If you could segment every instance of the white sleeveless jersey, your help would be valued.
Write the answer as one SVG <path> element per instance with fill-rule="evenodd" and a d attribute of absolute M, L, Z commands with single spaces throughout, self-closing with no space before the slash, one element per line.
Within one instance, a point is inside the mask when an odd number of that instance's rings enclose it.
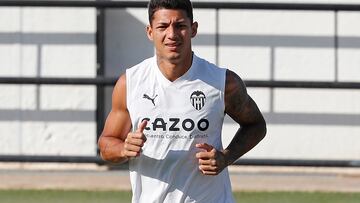
<path fill-rule="evenodd" d="M 141 155 L 129 161 L 130 178 L 133 192 L 132 202 L 150 203 L 155 202 L 166 203 L 187 202 L 222 203 L 234 202 L 227 168 L 216 176 L 205 176 L 199 171 L 198 162 L 195 154 L 201 150 L 194 146 L 198 143 L 207 143 L 219 150 L 222 150 L 221 133 L 224 115 L 224 95 L 226 71 L 194 55 L 192 66 L 183 76 L 172 82 L 166 79 L 157 66 L 156 57 L 150 58 L 126 71 L 127 99 L 127 106 L 131 119 L 134 132 L 140 122 L 145 119 L 148 123 L 144 131 L 147 140 L 143 146 Z"/>

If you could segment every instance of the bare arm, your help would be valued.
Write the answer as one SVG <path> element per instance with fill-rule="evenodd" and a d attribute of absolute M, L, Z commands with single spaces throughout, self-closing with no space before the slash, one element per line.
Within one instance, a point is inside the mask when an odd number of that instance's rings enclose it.
<path fill-rule="evenodd" d="M 225 112 L 236 122 L 241 126 L 236 133 L 234 137 L 227 148 L 223 152 L 225 156 L 226 166 L 231 164 L 250 150 L 260 142 L 264 137 L 266 133 L 266 124 L 264 119 L 261 113 L 256 104 L 253 100 L 247 93 L 246 88 L 243 82 L 238 75 L 233 72 L 228 70 L 226 77 L 225 102 Z"/>
<path fill-rule="evenodd" d="M 199 168 L 202 173 L 206 175 L 217 175 L 226 167 L 231 164 L 259 143 L 264 137 L 266 133 L 266 126 L 265 121 L 255 102 L 252 99 L 247 93 L 246 88 L 242 80 L 233 72 L 228 70 L 226 74 L 225 99 L 225 112 L 240 125 L 240 127 L 227 148 L 222 151 L 218 151 L 212 146 L 206 143 L 199 143 L 195 146 L 205 151 L 198 152 L 196 156 L 199 160 Z"/>
<path fill-rule="evenodd" d="M 114 88 L 112 98 L 112 108 L 106 120 L 104 128 L 98 142 L 98 145 L 100 149 L 100 155 L 104 160 L 116 163 L 122 163 L 126 161 L 131 157 L 139 156 L 142 147 L 146 139 L 142 132 L 146 126 L 146 122 L 142 123 L 137 131 L 132 133 L 131 130 L 131 120 L 127 109 L 126 100 L 126 79 L 125 75 L 122 75 L 117 82 Z"/>

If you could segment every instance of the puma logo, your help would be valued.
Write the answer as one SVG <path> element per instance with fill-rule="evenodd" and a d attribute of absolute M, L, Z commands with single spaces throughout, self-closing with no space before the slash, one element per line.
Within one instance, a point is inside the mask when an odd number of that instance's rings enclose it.
<path fill-rule="evenodd" d="M 150 100 L 153 104 L 155 107 L 155 101 L 154 103 L 155 98 L 159 95 L 155 95 L 155 96 L 156 97 L 152 98 L 146 94 L 145 95 L 144 93 L 143 98 Z"/>

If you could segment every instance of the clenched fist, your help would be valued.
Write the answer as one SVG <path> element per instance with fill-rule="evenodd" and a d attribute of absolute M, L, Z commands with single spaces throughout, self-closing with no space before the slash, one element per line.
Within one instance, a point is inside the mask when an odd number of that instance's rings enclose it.
<path fill-rule="evenodd" d="M 200 143 L 202 144 L 196 144 L 196 147 L 203 150 L 197 153 L 196 152 L 196 157 L 198 160 L 199 166 L 199 170 L 205 175 L 218 175 L 226 166 L 227 168 L 227 164 L 224 153 L 215 149 L 214 147 L 210 145 L 205 143 Z"/>

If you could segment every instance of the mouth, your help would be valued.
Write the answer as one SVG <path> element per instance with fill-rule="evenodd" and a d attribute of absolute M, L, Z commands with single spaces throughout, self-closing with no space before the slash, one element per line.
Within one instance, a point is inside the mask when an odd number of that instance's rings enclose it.
<path fill-rule="evenodd" d="M 170 50 L 174 50 L 174 51 L 180 47 L 181 45 L 181 43 L 179 42 L 174 42 L 172 43 L 165 43 L 165 46 L 169 48 Z"/>

